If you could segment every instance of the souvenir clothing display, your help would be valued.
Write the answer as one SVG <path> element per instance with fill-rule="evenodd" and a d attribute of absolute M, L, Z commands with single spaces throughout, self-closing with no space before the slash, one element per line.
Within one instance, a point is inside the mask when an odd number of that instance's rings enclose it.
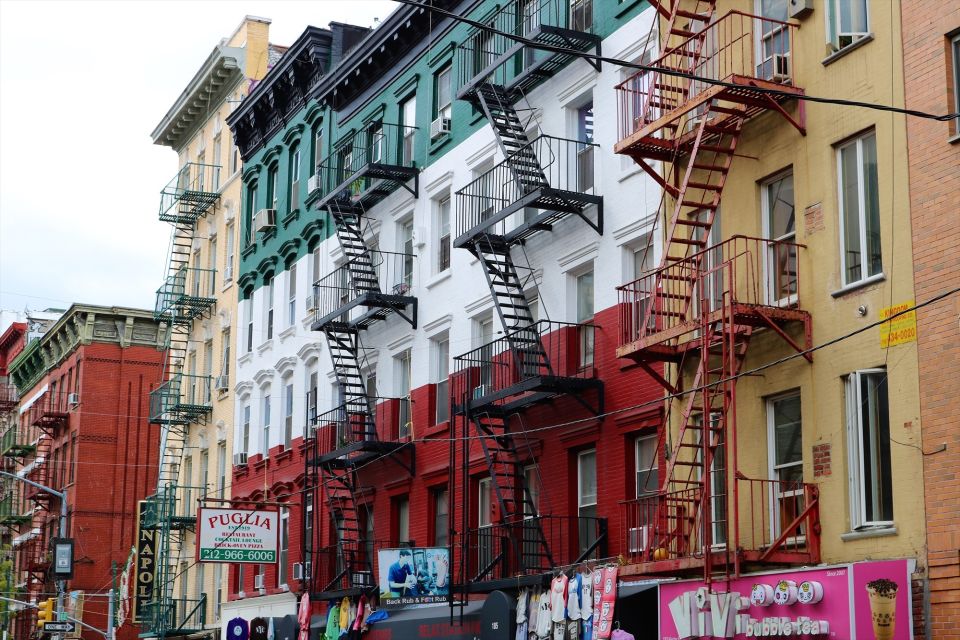
<path fill-rule="evenodd" d="M 248 640 L 249 636 L 249 626 L 247 621 L 239 616 L 230 620 L 227 625 L 227 640 Z"/>

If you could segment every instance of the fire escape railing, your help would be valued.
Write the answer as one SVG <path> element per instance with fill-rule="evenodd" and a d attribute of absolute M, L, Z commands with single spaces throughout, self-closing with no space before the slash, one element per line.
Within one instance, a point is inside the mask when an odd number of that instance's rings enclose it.
<path fill-rule="evenodd" d="M 608 531 L 607 518 L 578 516 L 536 515 L 505 523 L 500 523 L 469 529 L 466 534 L 465 552 L 469 554 L 468 564 L 473 582 L 479 582 L 514 578 L 518 576 L 544 574 L 559 566 L 570 566 L 589 560 L 598 560 L 608 557 Z M 550 549 L 550 558 L 543 556 L 543 548 Z"/>
<path fill-rule="evenodd" d="M 314 284 L 314 328 L 318 329 L 329 322 L 352 324 L 360 321 L 374 309 L 389 311 L 390 307 L 402 309 L 415 300 L 412 295 L 413 275 L 415 271 L 416 254 L 368 250 L 363 254 L 352 259 L 322 278 Z"/>
<path fill-rule="evenodd" d="M 367 396 L 368 408 L 363 407 L 363 402 L 346 403 L 318 415 L 313 424 L 313 436 L 316 440 L 316 456 L 323 456 L 354 445 L 378 442 L 400 442 L 409 440 L 413 434 L 411 428 L 411 402 L 409 398 L 391 398 Z"/>
<path fill-rule="evenodd" d="M 567 64 L 574 57 L 568 53 L 537 50 L 506 35 L 521 37 L 540 43 L 583 50 L 599 47 L 600 37 L 593 34 L 593 0 L 511 0 L 502 4 L 497 12 L 484 21 L 487 29 L 474 29 L 457 48 L 457 60 L 459 97 L 484 78 L 511 90 L 529 90 Z M 515 64 L 505 65 L 513 57 Z"/>
<path fill-rule="evenodd" d="M 417 192 L 416 184 L 411 189 L 405 185 L 406 181 L 418 175 L 415 154 L 416 127 L 378 122 L 348 134 L 337 143 L 332 153 L 318 163 L 315 174 L 310 180 L 308 187 L 310 197 L 318 199 L 318 206 L 322 207 L 330 201 L 336 199 L 343 202 L 362 205 L 368 208 L 400 187 L 408 188 L 416 198 Z"/>
<path fill-rule="evenodd" d="M 168 276 L 156 293 L 155 316 L 174 315 L 178 321 L 188 321 L 203 314 L 216 303 L 216 269 L 209 269 L 184 267 L 172 275 Z"/>
<path fill-rule="evenodd" d="M 562 213 L 579 212 L 585 204 L 600 204 L 603 197 L 592 194 L 594 187 L 594 152 L 598 145 L 570 139 L 541 135 L 530 142 L 456 192 L 457 202 L 456 237 L 472 237 L 480 230 L 505 237 L 512 242 L 514 234 L 525 231 L 525 223 L 536 222 L 543 224 L 541 209 Z M 518 182 L 513 159 L 518 158 L 528 159 L 531 150 L 535 156 L 548 187 L 531 188 Z M 517 221 L 508 217 L 515 212 L 521 212 Z"/>
<path fill-rule="evenodd" d="M 178 222 L 188 219 L 194 219 L 205 213 L 218 200 L 221 183 L 221 167 L 217 165 L 197 163 L 186 163 L 162 190 L 159 216 L 161 221 Z"/>
<path fill-rule="evenodd" d="M 651 66 L 675 70 L 705 79 L 721 81 L 737 76 L 784 85 L 794 85 L 794 75 L 791 55 L 797 25 L 769 18 L 731 11 L 674 48 L 663 53 Z M 616 86 L 618 98 L 618 131 L 620 140 L 625 140 L 669 113 L 681 109 L 692 110 L 709 95 L 718 90 L 717 85 L 700 79 L 693 79 L 656 70 L 641 70 Z"/>
<path fill-rule="evenodd" d="M 696 301 L 704 294 L 706 300 L 725 301 L 729 303 L 775 309 L 800 309 L 800 252 L 806 246 L 796 243 L 737 235 L 682 260 L 651 271 L 631 282 L 618 287 L 620 319 L 619 345 L 625 345 L 661 334 L 668 339 L 695 330 L 700 313 L 709 313 L 710 309 L 699 309 Z"/>
<path fill-rule="evenodd" d="M 69 411 L 72 407 L 71 400 L 75 400 L 70 393 L 46 391 L 37 398 L 30 407 L 27 416 L 30 424 L 42 428 L 54 428 L 66 425 L 69 418 Z"/>
<path fill-rule="evenodd" d="M 37 430 L 19 421 L 14 421 L 8 427 L 0 438 L 0 455 L 13 458 L 20 458 L 32 454 L 36 449 L 36 441 L 39 435 Z"/>
<path fill-rule="evenodd" d="M 170 421 L 186 424 L 197 420 L 212 410 L 212 388 L 213 376 L 177 373 L 150 392 L 149 421 L 155 423 Z"/>
<path fill-rule="evenodd" d="M 4 382 L 0 382 L 0 413 L 13 409 L 19 401 L 19 394 L 15 384 Z"/>

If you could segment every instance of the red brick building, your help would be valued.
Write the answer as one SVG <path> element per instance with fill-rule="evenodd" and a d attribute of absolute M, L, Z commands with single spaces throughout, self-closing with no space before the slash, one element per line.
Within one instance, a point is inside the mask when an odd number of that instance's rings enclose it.
<path fill-rule="evenodd" d="M 33 340 L 9 366 L 10 378 L 19 391 L 18 419 L 6 426 L 0 452 L 8 465 L 35 482 L 66 493 L 68 505 L 67 533 L 75 541 L 74 572 L 67 589 L 84 593 L 83 622 L 100 629 L 107 628 L 107 592 L 111 583 L 113 561 L 122 567 L 135 538 L 137 502 L 145 497 L 156 483 L 160 434 L 147 423 L 149 393 L 163 378 L 165 328 L 154 321 L 152 312 L 134 309 L 75 304 L 39 339 Z M 27 486 L 17 486 L 17 504 L 3 515 L 2 524 L 15 530 L 13 539 L 16 579 L 27 601 L 39 601 L 56 594 L 50 574 L 50 541 L 58 532 L 59 503 L 50 495 Z M 36 613 L 28 608 L 15 618 L 14 637 L 25 640 L 35 629 Z M 126 627 L 116 635 L 122 640 L 136 637 L 132 627 Z"/>

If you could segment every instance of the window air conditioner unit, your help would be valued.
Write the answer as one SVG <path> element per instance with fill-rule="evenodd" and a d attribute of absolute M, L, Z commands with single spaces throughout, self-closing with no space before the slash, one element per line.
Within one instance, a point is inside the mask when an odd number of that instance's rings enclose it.
<path fill-rule="evenodd" d="M 228 390 L 229 384 L 229 376 L 225 375 L 221 375 L 216 377 L 214 386 L 217 391 L 224 391 Z"/>
<path fill-rule="evenodd" d="M 259 574 L 254 576 L 254 588 L 261 591 L 265 590 L 264 582 L 265 574 Z"/>
<path fill-rule="evenodd" d="M 254 215 L 254 232 L 260 232 L 267 231 L 276 227 L 276 209 L 261 209 Z"/>
<path fill-rule="evenodd" d="M 488 394 L 489 392 L 489 385 L 482 384 L 475 387 L 473 391 L 473 399 L 479 399 Z"/>
<path fill-rule="evenodd" d="M 67 397 L 67 402 L 69 406 L 74 407 L 79 404 L 79 397 L 77 393 L 69 393 Z"/>
<path fill-rule="evenodd" d="M 782 82 L 789 81 L 791 76 L 790 67 L 790 56 L 785 54 L 775 54 L 770 58 L 771 66 L 767 80 L 775 82 Z"/>
<path fill-rule="evenodd" d="M 316 311 L 316 301 L 315 296 L 311 295 L 306 297 L 306 308 L 308 313 Z"/>
<path fill-rule="evenodd" d="M 248 463 L 248 457 L 247 453 L 239 452 L 234 454 L 233 459 L 233 465 L 236 467 L 246 467 Z"/>
<path fill-rule="evenodd" d="M 320 174 L 316 174 L 308 177 L 308 183 L 307 190 L 309 194 L 320 189 Z"/>
<path fill-rule="evenodd" d="M 633 527 L 629 529 L 629 552 L 635 554 L 645 553 L 649 545 L 649 526 Z"/>
<path fill-rule="evenodd" d="M 451 119 L 441 116 L 432 121 L 430 128 L 430 137 L 431 141 L 435 140 L 443 136 L 451 134 Z"/>
<path fill-rule="evenodd" d="M 310 561 L 305 563 L 294 563 L 293 568 L 293 579 L 303 581 L 309 579 L 311 565 Z"/>
<path fill-rule="evenodd" d="M 227 265 L 224 271 L 224 282 L 228 282 L 233 280 L 233 265 Z"/>

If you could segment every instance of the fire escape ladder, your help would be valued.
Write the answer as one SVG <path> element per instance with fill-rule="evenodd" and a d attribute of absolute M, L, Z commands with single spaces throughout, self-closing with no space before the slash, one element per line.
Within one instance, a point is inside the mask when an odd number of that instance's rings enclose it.
<path fill-rule="evenodd" d="M 683 0 L 672 0 L 666 16 L 667 22 L 663 36 L 662 51 L 667 52 L 673 50 L 701 32 L 710 23 L 716 8 L 717 0 L 695 0 L 693 10 L 680 9 Z M 653 0 L 657 10 L 663 15 L 662 0 Z"/>
<path fill-rule="evenodd" d="M 369 575 L 372 569 L 370 558 L 356 552 L 362 542 L 363 533 L 360 522 L 358 504 L 356 498 L 357 489 L 356 472 L 349 464 L 338 466 L 334 464 L 323 464 L 321 468 L 321 480 L 326 501 L 336 530 L 338 563 L 339 571 L 328 584 L 322 586 L 321 591 L 329 591 L 335 589 L 335 585 L 341 584 L 344 576 L 348 576 L 351 586 L 363 586 L 354 584 L 354 578 L 360 574 Z"/>
<path fill-rule="evenodd" d="M 525 195 L 550 186 L 527 136 L 525 130 L 517 112 L 511 103 L 509 95 L 504 87 L 485 81 L 477 87 L 476 94 L 482 109 L 493 130 L 498 143 L 503 153 L 505 161 L 513 174 L 521 194 Z"/>
<path fill-rule="evenodd" d="M 479 412 L 470 416 L 482 447 L 490 475 L 494 496 L 497 503 L 500 523 L 509 531 L 513 528 L 518 528 L 509 537 L 514 557 L 518 560 L 521 570 L 547 570 L 553 567 L 553 561 L 548 542 L 538 518 L 526 518 L 536 513 L 536 508 L 524 479 L 523 464 L 508 428 L 508 418 L 499 413 Z"/>
<path fill-rule="evenodd" d="M 523 285 L 512 258 L 509 245 L 501 236 L 484 234 L 476 241 L 475 250 L 484 266 L 484 272 L 519 375 L 521 379 L 543 375 L 552 375 L 552 369 L 523 289 Z"/>
<path fill-rule="evenodd" d="M 335 224 L 338 239 L 342 250 L 347 259 L 347 264 L 354 289 L 359 294 L 370 292 L 379 293 L 380 289 L 378 275 L 375 269 L 371 253 L 364 240 L 362 221 L 363 210 L 353 206 L 344 207 L 337 201 L 333 201 L 328 206 L 328 210 Z"/>

